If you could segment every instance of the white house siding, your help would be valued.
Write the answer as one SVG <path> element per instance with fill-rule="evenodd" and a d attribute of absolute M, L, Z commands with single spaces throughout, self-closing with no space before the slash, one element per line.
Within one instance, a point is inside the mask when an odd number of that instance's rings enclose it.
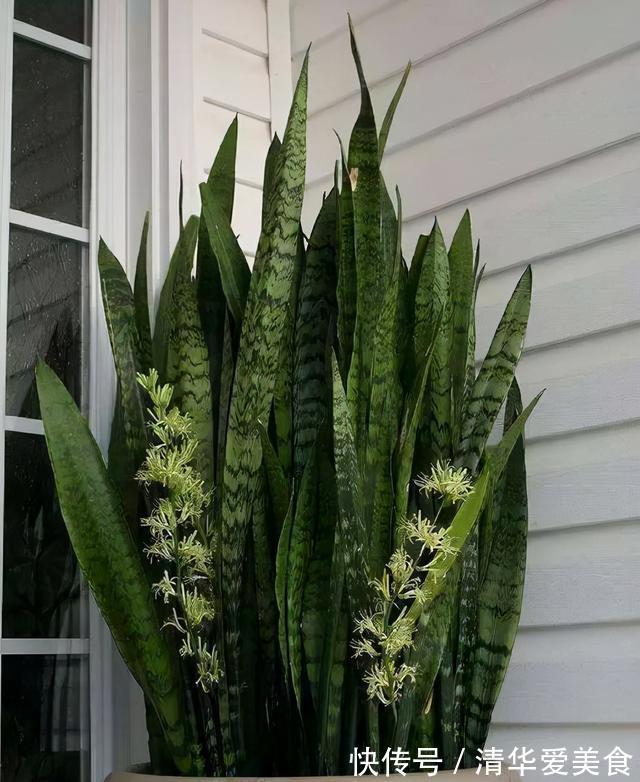
<path fill-rule="evenodd" d="M 273 130 L 281 131 L 288 108 L 291 90 L 289 23 L 288 0 L 168 0 L 169 54 L 169 112 L 169 157 L 175 168 L 182 160 L 185 179 L 185 205 L 196 211 L 200 202 L 196 185 L 205 179 L 220 143 L 234 116 L 238 114 L 238 144 L 233 225 L 243 249 L 251 261 L 254 256 L 259 236 L 264 162 Z M 173 175 L 173 194 L 177 193 L 177 173 Z"/>
<path fill-rule="evenodd" d="M 415 64 L 388 143 L 385 170 L 389 183 L 399 185 L 403 198 L 405 251 L 409 254 L 419 233 L 429 230 L 435 213 L 449 239 L 465 207 L 469 207 L 487 271 L 479 293 L 479 354 L 483 354 L 508 296 L 526 264 L 534 266 L 534 293 L 530 328 L 519 375 L 526 399 L 541 387 L 548 388 L 527 430 L 530 504 L 530 544 L 522 625 L 505 686 L 497 706 L 491 741 L 497 746 L 596 747 L 606 753 L 618 743 L 640 761 L 640 4 L 635 0 L 406 0 L 391 2 L 364 0 L 293 0 L 291 9 L 294 74 L 309 40 L 315 41 L 311 54 L 307 226 L 330 183 L 337 148 L 334 127 L 346 141 L 360 104 L 346 29 L 346 12 L 350 8 L 379 119 L 409 58 Z"/>

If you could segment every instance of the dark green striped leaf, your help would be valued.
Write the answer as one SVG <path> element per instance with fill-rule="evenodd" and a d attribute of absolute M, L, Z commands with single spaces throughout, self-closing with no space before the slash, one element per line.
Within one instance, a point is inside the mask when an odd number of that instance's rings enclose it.
<path fill-rule="evenodd" d="M 222 205 L 217 202 L 215 194 L 208 184 L 201 184 L 200 189 L 202 204 L 202 213 L 214 256 L 217 260 L 222 284 L 228 307 L 236 323 L 241 324 L 248 293 L 251 276 L 250 268 Z"/>
<path fill-rule="evenodd" d="M 527 267 L 519 281 L 501 319 L 485 359 L 476 379 L 468 401 L 461 432 L 461 442 L 458 452 L 458 460 L 471 470 L 475 470 L 484 449 L 487 439 L 513 380 L 514 373 L 521 354 L 529 315 L 532 279 L 531 268 Z"/>
<path fill-rule="evenodd" d="M 239 709 L 239 696 L 242 686 L 239 652 L 239 615 L 242 590 L 242 565 L 257 476 L 262 463 L 257 422 L 268 420 L 278 368 L 280 352 L 290 298 L 296 258 L 298 227 L 304 189 L 307 74 L 306 59 L 296 89 L 279 159 L 279 171 L 265 229 L 260 238 L 243 322 L 229 414 L 223 482 L 221 551 L 222 557 L 222 603 L 224 610 L 226 671 L 230 698 L 230 718 L 237 763 L 241 766 L 245 759 L 243 717 Z"/>
<path fill-rule="evenodd" d="M 134 296 L 124 270 L 102 239 L 98 251 L 98 262 L 105 316 L 117 375 L 117 392 L 116 409 L 109 451 L 110 474 L 120 492 L 132 529 L 137 532 L 138 491 L 135 475 L 143 460 L 147 441 L 146 437 L 144 408 L 137 380 L 137 372 L 142 370 L 140 340 L 137 326 Z"/>
<path fill-rule="evenodd" d="M 521 610 L 525 571 L 528 524 L 526 476 L 523 437 L 520 433 L 507 462 L 502 477 L 498 479 L 497 498 L 493 507 L 494 516 L 492 542 L 489 553 L 486 574 L 481 584 L 478 597 L 478 628 L 469 696 L 466 728 L 466 747 L 474 755 L 485 743 L 493 709 L 501 689 L 515 639 Z M 507 410 L 505 416 L 505 429 L 511 426 L 522 409 L 519 391 L 515 379 L 507 399 Z"/>
<path fill-rule="evenodd" d="M 451 354 L 450 358 L 452 398 L 453 443 L 457 444 L 459 437 L 459 423 L 462 419 L 469 347 L 469 339 L 470 319 L 473 313 L 474 285 L 474 257 L 469 210 L 466 210 L 454 235 L 448 254 L 449 259 L 452 317 Z"/>
<path fill-rule="evenodd" d="M 382 160 L 388 137 L 392 122 L 398 105 L 406 84 L 411 68 L 411 62 L 409 62 L 405 68 L 399 84 L 393 96 L 382 123 L 379 138 L 379 159 Z"/>
<path fill-rule="evenodd" d="M 317 435 L 322 420 L 326 417 L 330 404 L 327 362 L 327 343 L 330 327 L 335 320 L 336 263 L 335 259 L 336 211 L 336 190 L 332 189 L 325 199 L 309 239 L 299 292 L 295 327 L 293 381 L 293 429 L 295 474 L 300 476 Z"/>
<path fill-rule="evenodd" d="M 68 392 L 52 370 L 40 362 L 36 376 L 45 435 L 55 477 L 58 497 L 67 529 L 79 563 L 104 618 L 125 661 L 155 708 L 174 762 L 183 774 L 198 774 L 203 770 L 194 743 L 195 738 L 190 721 L 186 715 L 181 682 L 175 662 L 159 623 L 152 593 L 135 543 L 124 516 L 120 500 L 108 477 L 100 451 L 85 422 Z"/>
<path fill-rule="evenodd" d="M 147 248 L 149 224 L 149 213 L 147 212 L 144 220 L 136 266 L 134 285 L 134 291 L 135 319 L 138 331 L 139 345 L 139 355 L 141 371 L 147 372 L 150 368 L 152 359 L 151 344 L 150 315 L 148 296 L 147 269 Z"/>

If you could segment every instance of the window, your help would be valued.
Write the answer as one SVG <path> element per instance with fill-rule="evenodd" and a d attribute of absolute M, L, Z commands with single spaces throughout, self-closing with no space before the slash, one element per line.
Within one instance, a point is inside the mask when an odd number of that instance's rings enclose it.
<path fill-rule="evenodd" d="M 40 357 L 55 369 L 84 412 L 88 413 L 88 314 L 90 169 L 91 3 L 87 0 L 10 0 L 1 4 L 0 35 L 0 76 L 2 159 L 0 229 L 0 373 L 4 379 L 0 402 L 0 470 L 2 533 L 0 540 L 0 753 L 2 782 L 83 782 L 89 779 L 89 603 L 57 504 L 34 385 L 34 365 Z"/>

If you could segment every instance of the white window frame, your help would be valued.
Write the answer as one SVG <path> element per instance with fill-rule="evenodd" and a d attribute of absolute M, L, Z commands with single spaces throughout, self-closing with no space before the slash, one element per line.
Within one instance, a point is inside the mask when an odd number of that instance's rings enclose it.
<path fill-rule="evenodd" d="M 104 451 L 107 445 L 115 392 L 114 372 L 102 308 L 97 267 L 98 236 L 105 236 L 120 259 L 131 258 L 127 214 L 130 202 L 127 198 L 127 88 L 128 84 L 127 57 L 127 22 L 132 13 L 127 0 L 93 0 L 92 19 L 92 45 L 88 46 L 13 19 L 13 0 L 0 0 L 0 271 L 0 362 L 3 378 L 0 399 L 0 486 L 4 487 L 4 431 L 15 431 L 43 435 L 42 422 L 5 415 L 4 366 L 7 344 L 8 260 L 10 225 L 16 225 L 76 241 L 88 248 L 88 353 L 88 412 L 91 428 Z M 11 171 L 11 121 L 13 42 L 14 34 L 91 62 L 91 112 L 90 199 L 88 229 L 10 209 Z M 115 727 L 121 741 L 128 733 L 128 702 L 120 703 L 118 693 L 129 688 L 126 671 L 118 657 L 110 634 L 92 598 L 89 603 L 89 637 L 72 639 L 1 639 L 1 654 L 77 654 L 87 658 L 89 665 L 90 751 L 90 782 L 102 782 L 110 771 L 128 761 L 127 746 L 117 752 L 114 740 Z M 2 560 L 2 540 L 0 536 L 0 564 Z"/>

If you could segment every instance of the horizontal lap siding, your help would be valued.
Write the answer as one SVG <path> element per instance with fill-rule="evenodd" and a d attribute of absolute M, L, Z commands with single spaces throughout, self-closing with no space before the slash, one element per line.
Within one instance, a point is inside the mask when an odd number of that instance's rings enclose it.
<path fill-rule="evenodd" d="M 208 0 L 195 0 L 193 7 L 194 21 L 194 170 L 199 182 L 205 179 L 221 141 L 236 113 L 238 117 L 238 147 L 233 225 L 243 249 L 247 255 L 254 256 L 259 234 L 264 159 L 270 142 L 270 94 L 268 60 L 266 0 L 238 0 L 219 2 Z"/>
<path fill-rule="evenodd" d="M 532 318 L 519 374 L 525 398 L 544 387 L 548 388 L 528 428 L 528 473 L 530 504 L 530 540 L 522 624 L 505 686 L 496 710 L 492 739 L 496 746 L 568 747 L 593 746 L 605 754 L 617 744 L 640 757 L 640 272 L 640 4 L 635 0 L 549 0 L 458 0 L 444 5 L 433 0 L 363 3 L 331 0 L 321 14 L 315 0 L 292 0 L 292 44 L 295 74 L 303 48 L 312 39 L 308 180 L 306 228 L 329 186 L 336 147 L 334 128 L 346 142 L 360 102 L 343 19 L 350 7 L 379 120 L 408 58 L 415 64 L 386 149 L 385 174 L 390 185 L 398 184 L 403 197 L 405 253 L 409 256 L 418 234 L 428 231 L 436 214 L 449 240 L 464 209 L 469 206 L 487 267 L 478 298 L 478 358 L 484 354 L 510 291 L 527 263 L 534 267 Z"/>

